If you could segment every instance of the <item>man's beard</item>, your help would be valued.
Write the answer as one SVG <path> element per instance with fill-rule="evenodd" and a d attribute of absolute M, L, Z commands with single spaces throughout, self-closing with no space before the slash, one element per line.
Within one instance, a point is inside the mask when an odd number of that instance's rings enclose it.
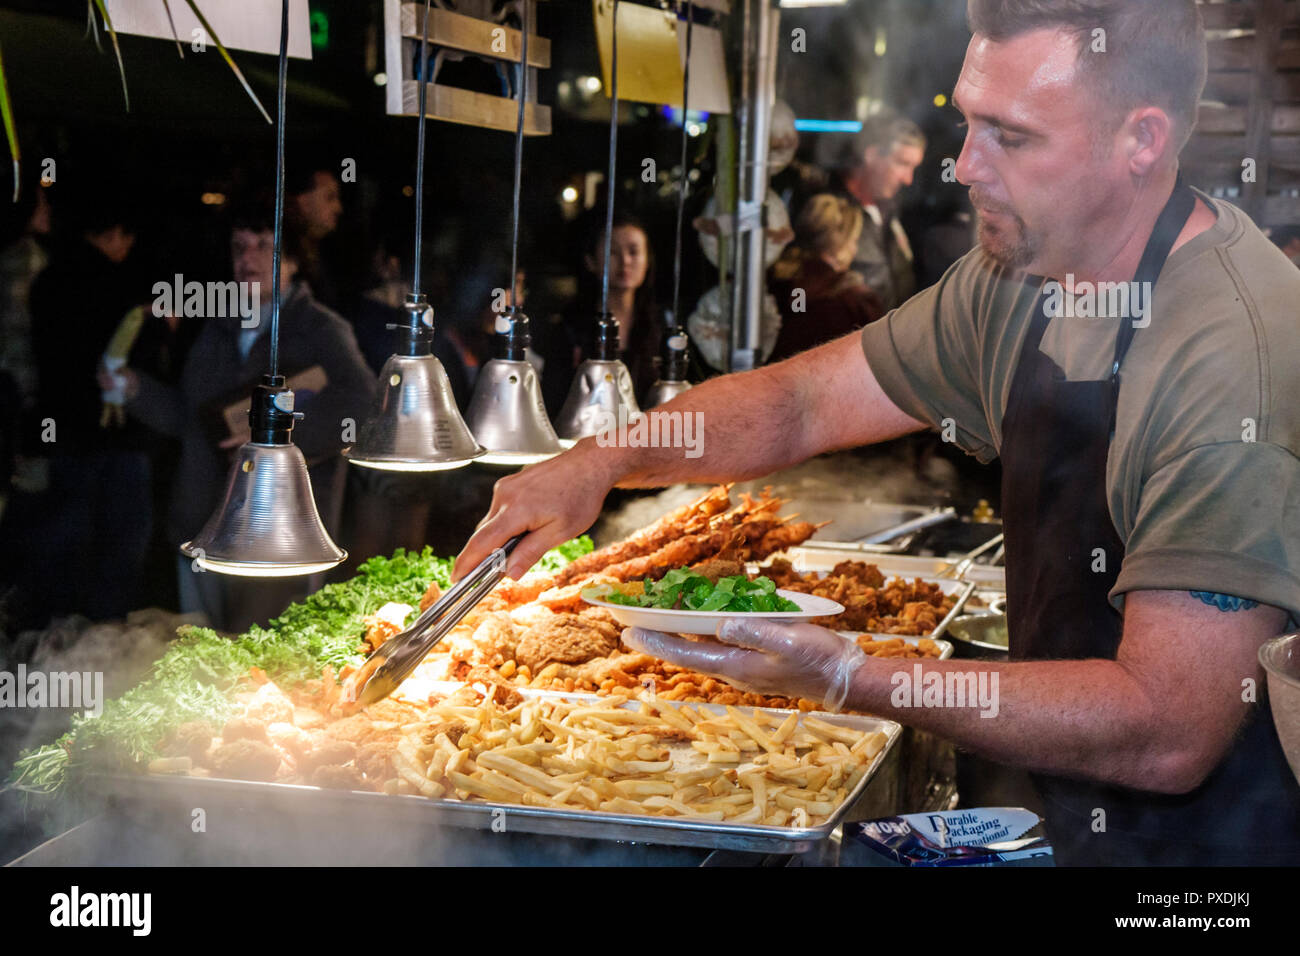
<path fill-rule="evenodd" d="M 977 238 L 984 251 L 999 264 L 1009 268 L 1023 268 L 1033 261 L 1038 252 L 1037 243 L 1032 240 L 1023 220 L 1005 204 L 989 201 L 976 193 L 976 188 L 971 189 L 971 200 L 977 214 Z M 1000 221 L 996 225 L 986 217 L 986 213 L 997 213 Z"/>

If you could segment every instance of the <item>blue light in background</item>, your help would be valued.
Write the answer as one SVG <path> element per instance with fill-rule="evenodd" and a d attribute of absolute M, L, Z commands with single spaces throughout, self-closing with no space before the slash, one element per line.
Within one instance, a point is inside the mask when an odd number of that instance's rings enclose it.
<path fill-rule="evenodd" d="M 802 132 L 831 132 L 854 133 L 860 132 L 862 128 L 862 123 L 858 121 L 838 120 L 795 119 L 795 129 Z"/>

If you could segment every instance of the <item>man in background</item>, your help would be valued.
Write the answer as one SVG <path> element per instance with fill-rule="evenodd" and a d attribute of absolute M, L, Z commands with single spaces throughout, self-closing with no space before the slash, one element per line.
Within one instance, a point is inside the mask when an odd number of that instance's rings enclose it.
<path fill-rule="evenodd" d="M 852 268 L 880 298 L 886 310 L 897 308 L 917 291 L 911 244 L 897 217 L 896 200 L 901 189 L 912 184 L 915 171 L 924 158 L 926 138 L 915 123 L 886 109 L 868 118 L 846 152 L 842 165 L 832 179 L 830 190 L 851 199 L 861 207 L 866 217 Z"/>
<path fill-rule="evenodd" d="M 230 244 L 234 279 L 259 289 L 260 315 L 207 316 L 175 388 L 134 368 L 123 371 L 130 414 L 163 434 L 178 436 L 182 443 L 181 462 L 169 508 L 168 533 L 177 545 L 197 534 L 221 501 L 232 453 L 250 437 L 246 417 L 241 417 L 238 429 L 230 433 L 223 412 L 232 404 L 246 400 L 269 367 L 269 331 L 273 283 L 273 220 L 269 209 L 259 203 L 238 208 L 232 213 Z M 361 421 L 369 405 L 375 382 L 348 323 L 315 300 L 311 287 L 297 276 L 300 252 L 293 231 L 286 231 L 281 274 L 280 368 L 290 382 L 309 380 L 324 384 L 296 387 L 296 406 L 306 417 L 294 427 L 292 439 L 308 461 L 313 492 L 321 518 L 332 535 L 338 532 L 345 464 L 341 457 L 344 418 Z M 238 579 L 194 569 L 189 560 L 177 557 L 182 611 L 204 610 L 214 627 L 235 633 L 266 622 L 313 589 L 310 579 Z"/>
<path fill-rule="evenodd" d="M 288 226 L 299 236 L 299 273 L 310 284 L 316 301 L 334 310 L 350 312 L 341 298 L 341 282 L 336 269 L 336 261 L 326 240 L 336 232 L 343 209 L 338 173 L 323 165 L 306 166 L 302 173 L 288 178 L 286 185 L 288 199 L 286 210 Z"/>

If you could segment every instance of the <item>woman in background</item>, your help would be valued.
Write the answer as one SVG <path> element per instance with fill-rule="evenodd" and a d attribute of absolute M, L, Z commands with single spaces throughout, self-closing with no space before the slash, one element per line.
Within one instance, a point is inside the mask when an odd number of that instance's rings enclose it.
<path fill-rule="evenodd" d="M 782 328 L 770 361 L 779 361 L 854 331 L 885 314 L 881 301 L 856 272 L 850 271 L 863 225 L 863 210 L 839 196 L 818 194 L 806 202 L 795 223 L 796 238 L 770 270 L 769 287 L 782 314 Z"/>
<path fill-rule="evenodd" d="M 656 381 L 658 360 L 663 337 L 663 319 L 656 307 L 654 289 L 654 257 L 646 227 L 637 217 L 616 210 L 611 232 L 608 309 L 619 321 L 619 358 L 629 367 L 636 395 L 643 394 Z M 538 337 L 544 359 L 543 392 L 548 410 L 553 416 L 561 409 L 579 363 L 593 352 L 596 324 L 601 304 L 601 284 L 604 265 L 605 211 L 593 209 L 582 239 L 582 269 L 578 294 L 561 322 L 549 322 Z"/>

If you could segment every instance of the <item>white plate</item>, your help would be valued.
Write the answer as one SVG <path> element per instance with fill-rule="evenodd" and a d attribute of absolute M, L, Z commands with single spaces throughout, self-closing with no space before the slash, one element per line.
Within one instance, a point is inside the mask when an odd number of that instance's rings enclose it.
<path fill-rule="evenodd" d="M 582 590 L 582 597 L 587 603 L 607 609 L 620 624 L 630 627 L 638 627 L 672 633 L 699 635 L 716 635 L 718 627 L 725 621 L 733 618 L 756 619 L 780 622 L 794 622 L 841 614 L 845 608 L 836 602 L 818 596 L 780 589 L 776 593 L 798 605 L 802 609 L 797 612 L 786 611 L 768 612 L 728 613 L 634 607 L 609 602 L 602 599 L 614 586 L 599 585 Z"/>

